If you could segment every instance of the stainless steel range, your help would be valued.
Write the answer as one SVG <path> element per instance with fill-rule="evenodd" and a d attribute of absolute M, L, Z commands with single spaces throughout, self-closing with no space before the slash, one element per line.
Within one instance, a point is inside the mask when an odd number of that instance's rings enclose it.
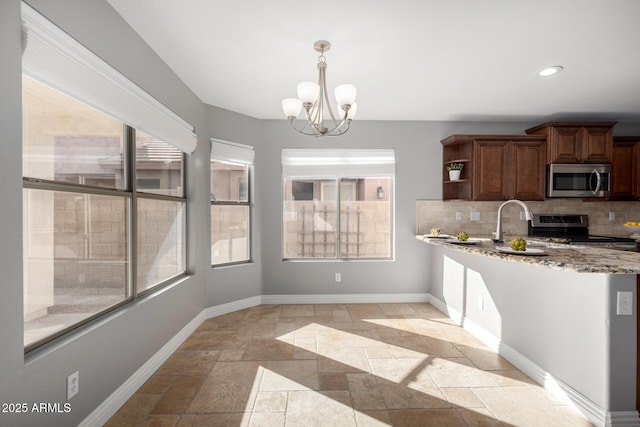
<path fill-rule="evenodd" d="M 637 251 L 637 246 L 636 242 L 633 238 L 590 235 L 588 230 L 589 224 L 588 215 L 562 214 L 534 214 L 533 219 L 528 221 L 528 235 L 534 237 L 542 237 L 554 239 L 571 244 L 597 246 L 620 250 L 633 251 Z"/>

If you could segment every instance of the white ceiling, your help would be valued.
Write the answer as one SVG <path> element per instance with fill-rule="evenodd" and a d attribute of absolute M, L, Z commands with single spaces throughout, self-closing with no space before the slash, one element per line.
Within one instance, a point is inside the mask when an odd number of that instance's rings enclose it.
<path fill-rule="evenodd" d="M 281 98 L 295 97 L 297 82 L 317 79 L 315 40 L 330 40 L 332 48 L 326 55 L 329 92 L 340 83 L 354 83 L 358 88 L 358 120 L 616 120 L 622 122 L 640 122 L 640 0 L 325 0 L 314 2 L 287 0 L 107 0 L 171 68 L 205 103 L 262 119 L 282 119 Z M 565 70 L 556 76 L 544 78 L 536 76 L 540 68 L 561 64 Z"/>

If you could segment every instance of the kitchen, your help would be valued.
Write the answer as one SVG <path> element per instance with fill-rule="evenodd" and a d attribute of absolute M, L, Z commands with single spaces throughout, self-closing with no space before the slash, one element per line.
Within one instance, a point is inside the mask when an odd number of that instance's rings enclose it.
<path fill-rule="evenodd" d="M 403 9 L 394 3 L 399 29 L 384 29 L 370 22 L 392 25 L 394 20 L 379 18 L 362 21 L 367 31 L 357 31 L 363 24 L 352 20 L 375 9 L 374 5 L 337 4 L 313 14 L 294 6 L 287 11 L 333 23 L 316 27 L 319 37 L 329 37 L 335 43 L 329 57 L 331 86 L 341 81 L 337 72 L 343 63 L 348 70 L 358 61 L 369 68 L 353 81 L 361 87 L 361 110 L 352 130 L 343 137 L 318 141 L 294 135 L 277 104 L 287 90 L 295 90 L 296 76 L 287 76 L 281 88 L 255 71 L 271 68 L 281 76 L 291 63 L 313 73 L 315 56 L 308 37 L 290 37 L 300 29 L 285 31 L 280 40 L 300 40 L 300 49 L 267 42 L 269 36 L 279 34 L 271 3 L 263 14 L 258 4 L 229 17 L 212 1 L 213 11 L 198 13 L 184 20 L 191 26 L 201 19 L 203 28 L 226 29 L 227 33 L 195 41 L 190 37 L 179 58 L 204 59 L 204 50 L 228 49 L 230 58 L 216 54 L 212 65 L 187 65 L 189 72 L 201 71 L 200 82 L 218 81 L 238 94 L 229 82 L 231 75 L 246 75 L 254 80 L 241 88 L 242 95 L 259 82 L 264 90 L 254 90 L 243 108 L 224 102 L 221 95 L 204 100 L 160 56 L 160 47 L 151 47 L 114 8 L 115 1 L 29 0 L 29 4 L 196 127 L 199 139 L 196 151 L 187 160 L 190 205 L 188 239 L 189 278 L 28 356 L 23 350 L 22 281 L 23 270 L 22 237 L 21 64 L 20 1 L 8 0 L 0 5 L 3 98 L 0 121 L 4 141 L 0 163 L 4 179 L 0 181 L 0 191 L 3 196 L 2 235 L 3 298 L 0 304 L 0 370 L 3 378 L 0 393 L 4 398 L 45 402 L 66 401 L 66 376 L 79 370 L 82 382 L 81 393 L 72 400 L 73 412 L 44 421 L 35 414 L 16 416 L 15 424 L 76 425 L 129 391 L 131 378 L 167 353 L 185 326 L 220 307 L 236 307 L 282 296 L 301 304 L 358 297 L 358 301 L 425 301 L 433 283 L 428 244 L 416 239 L 416 207 L 427 200 L 442 199 L 442 157 L 440 141 L 452 134 L 517 135 L 545 120 L 619 120 L 613 135 L 640 135 L 640 124 L 634 104 L 637 73 L 630 54 L 612 54 L 602 35 L 612 29 L 631 53 L 637 39 L 636 9 L 616 8 L 604 14 L 600 8 L 574 2 L 546 4 L 554 13 L 543 12 L 539 2 L 512 8 L 501 2 L 463 5 L 451 3 L 442 19 L 435 19 L 429 9 L 414 13 L 415 2 Z M 398 168 L 395 177 L 394 260 L 378 262 L 283 263 L 278 246 L 281 239 L 281 188 L 280 157 L 282 148 L 306 148 L 318 144 L 333 147 L 395 149 Z M 237 268 L 209 268 L 209 137 L 256 145 L 254 262 Z M 537 66 L 549 60 L 534 38 L 524 47 L 503 34 L 516 33 L 525 26 L 540 35 L 541 25 L 563 27 L 580 9 L 579 22 L 602 22 L 608 30 L 593 32 L 589 25 L 560 33 L 573 37 L 566 46 L 581 46 L 586 63 L 592 63 L 592 50 L 606 52 L 607 61 L 617 59 L 614 75 L 586 78 L 569 67 L 555 80 L 537 79 Z M 467 221 L 472 236 L 475 224 L 488 222 L 493 232 L 499 202 L 446 202 L 465 219 L 479 211 L 481 221 Z M 589 209 L 590 233 L 621 235 L 623 230 L 609 231 L 608 212 L 615 211 L 617 225 L 630 210 L 638 212 L 636 202 L 621 201 L 604 210 L 604 216 Z M 489 68 L 475 62 L 492 53 L 496 63 L 526 64 L 532 68 L 518 71 L 521 80 L 503 84 L 506 72 L 489 80 Z M 350 28 L 355 34 L 344 39 L 363 40 L 370 50 L 349 49 L 349 43 L 324 32 L 330 28 Z M 414 38 L 422 44 L 412 51 L 394 37 L 406 34 L 407 23 L 430 32 Z M 243 49 L 236 32 L 260 34 L 260 48 Z M 424 85 L 404 90 L 396 87 L 396 76 L 413 77 Z M 267 104 L 274 115 L 259 119 L 250 108 Z M 455 85 L 431 74 L 436 63 L 445 75 L 455 74 Z M 562 81 L 578 88 L 575 97 L 559 94 Z M 499 47 L 477 35 L 488 29 L 502 43 Z M 474 42 L 481 47 L 459 56 L 459 47 Z M 390 107 L 385 114 L 373 110 L 373 98 Z M 505 231 L 519 212 L 504 211 Z M 469 105 L 488 107 L 492 99 L 490 115 L 480 115 Z M 257 98 L 276 88 L 275 104 Z M 258 65 L 238 65 L 233 59 L 256 58 Z M 176 25 L 167 25 L 164 32 L 153 26 L 153 33 L 164 38 Z M 557 200 L 560 212 L 585 213 L 578 205 L 563 209 Z M 601 89 L 604 81 L 622 82 L 619 88 Z M 362 78 L 376 75 L 383 80 L 365 85 Z M 506 93 L 520 98 L 520 102 L 506 105 Z M 447 48 L 444 35 L 450 35 L 458 48 Z M 553 43 L 560 32 L 546 36 L 544 44 Z M 631 100 L 626 106 L 616 103 L 626 93 Z M 422 101 L 417 107 L 407 106 L 409 98 Z M 504 262 L 504 273 L 519 275 Z M 427 58 L 425 67 L 414 62 L 417 57 Z M 342 273 L 342 283 L 334 283 L 334 273 Z M 470 85 L 463 84 L 461 74 L 470 75 Z M 471 37 L 460 33 L 461 28 L 471 28 Z M 343 14 L 334 12 L 341 7 L 354 8 Z M 145 3 L 121 1 L 121 7 Z M 478 12 L 490 15 L 481 20 L 474 17 Z M 383 63 L 397 68 L 376 70 Z M 149 6 L 159 14 L 171 6 L 164 8 Z M 532 202 L 533 213 L 545 213 Z M 596 98 L 597 108 L 585 104 Z M 231 43 L 216 43 L 209 40 L 235 41 Z M 230 68 L 231 74 L 215 74 Z M 610 205 L 593 202 L 584 206 Z M 300 19 L 286 19 L 299 25 Z"/>
<path fill-rule="evenodd" d="M 527 136 L 453 136 L 443 140 L 443 201 L 417 201 L 417 236 L 429 243 L 433 270 L 430 284 L 432 303 L 548 389 L 557 397 L 574 403 L 585 416 L 596 424 L 636 422 L 637 416 L 633 410 L 611 422 L 609 413 L 598 408 L 633 408 L 636 379 L 627 373 L 635 371 L 638 363 L 634 351 L 616 351 L 635 338 L 637 325 L 633 313 L 640 264 L 635 223 L 638 211 L 635 201 L 615 201 L 638 198 L 637 150 L 626 157 L 610 155 L 617 147 L 611 131 L 613 124 L 591 123 L 549 123 L 526 130 L 527 135 L 543 129 L 546 140 L 541 141 Z M 446 173 L 449 165 L 462 163 L 468 172 L 452 182 Z M 606 130 L 598 143 L 588 142 L 587 129 Z M 508 243 L 516 237 L 526 240 L 526 249 Z M 516 195 L 524 195 L 525 203 L 513 198 L 508 202 L 487 200 L 508 199 Z M 511 179 L 489 180 L 495 176 L 507 176 Z M 528 175 L 519 182 L 518 173 Z M 624 138 L 624 144 L 638 139 Z M 539 149 L 526 152 L 533 144 Z M 498 187 L 491 191 L 491 181 Z"/>

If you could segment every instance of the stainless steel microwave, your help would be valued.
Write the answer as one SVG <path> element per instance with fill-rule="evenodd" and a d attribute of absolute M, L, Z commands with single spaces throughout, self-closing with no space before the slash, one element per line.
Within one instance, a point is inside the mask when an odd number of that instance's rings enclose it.
<path fill-rule="evenodd" d="M 552 164 L 548 166 L 547 183 L 547 197 L 582 198 L 603 198 L 610 196 L 610 188 L 611 164 Z"/>

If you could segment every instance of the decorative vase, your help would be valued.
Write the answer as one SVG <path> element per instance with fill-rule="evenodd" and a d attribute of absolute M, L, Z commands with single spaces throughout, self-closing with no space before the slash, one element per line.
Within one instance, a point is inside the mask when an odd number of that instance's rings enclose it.
<path fill-rule="evenodd" d="M 449 177 L 451 181 L 455 181 L 460 180 L 460 178 L 461 170 L 449 170 Z"/>

